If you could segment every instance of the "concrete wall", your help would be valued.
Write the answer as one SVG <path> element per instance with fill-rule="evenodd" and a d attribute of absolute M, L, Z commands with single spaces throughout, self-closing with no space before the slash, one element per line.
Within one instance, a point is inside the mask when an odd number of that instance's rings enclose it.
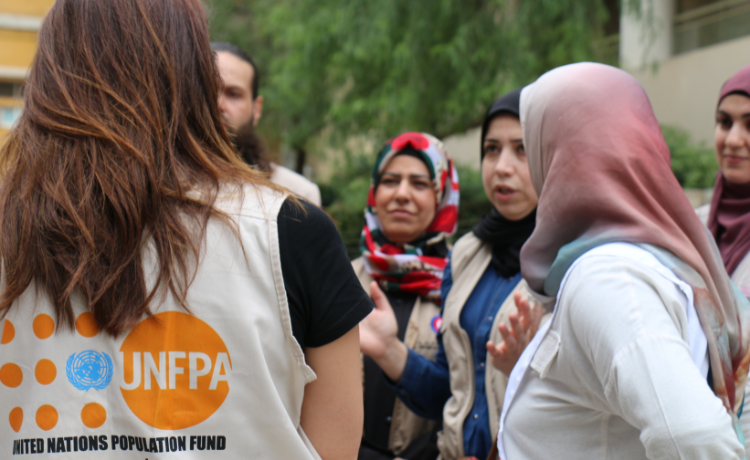
<path fill-rule="evenodd" d="M 450 136 L 444 139 L 444 146 L 457 164 L 466 166 L 476 170 L 480 170 L 480 148 L 481 128 L 475 128 L 463 133 Z"/>
<path fill-rule="evenodd" d="M 679 126 L 689 131 L 695 140 L 705 141 L 712 146 L 717 99 L 721 86 L 731 75 L 750 62 L 750 35 L 738 39 L 699 49 L 670 58 L 658 63 L 656 71 L 648 70 L 630 70 L 644 87 L 652 103 L 656 115 L 660 122 Z"/>
<path fill-rule="evenodd" d="M 641 12 L 639 16 L 624 7 L 620 25 L 620 61 L 622 68 L 630 72 L 641 82 L 651 101 L 656 115 L 660 122 L 679 126 L 689 131 L 694 139 L 712 144 L 716 103 L 721 84 L 744 65 L 750 64 L 750 35 L 673 56 L 673 31 L 675 0 L 641 0 Z"/>

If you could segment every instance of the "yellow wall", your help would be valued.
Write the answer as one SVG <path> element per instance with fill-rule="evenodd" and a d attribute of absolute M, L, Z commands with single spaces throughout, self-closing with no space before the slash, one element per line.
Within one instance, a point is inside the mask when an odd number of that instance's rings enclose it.
<path fill-rule="evenodd" d="M 27 68 L 30 66 L 37 48 L 37 34 L 34 32 L 7 30 L 0 29 L 0 66 L 19 67 Z"/>
<path fill-rule="evenodd" d="M 0 0 L 0 13 L 39 16 L 44 16 L 54 3 L 54 0 Z"/>
<path fill-rule="evenodd" d="M 26 69 L 31 65 L 37 46 L 37 36 L 36 32 L 0 29 L 0 67 Z M 0 0 L 0 14 L 7 14 L 43 17 L 54 4 L 54 0 Z M 0 98 L 0 107 L 16 107 L 24 104 L 21 99 Z M 8 131 L 0 127 L 0 146 L 3 142 Z"/>

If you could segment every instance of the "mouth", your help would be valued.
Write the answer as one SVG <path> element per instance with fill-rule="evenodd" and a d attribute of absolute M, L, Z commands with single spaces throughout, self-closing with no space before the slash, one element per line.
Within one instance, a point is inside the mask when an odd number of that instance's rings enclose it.
<path fill-rule="evenodd" d="M 750 160 L 750 157 L 732 154 L 726 154 L 722 157 L 730 164 L 737 164 Z"/>
<path fill-rule="evenodd" d="M 392 216 L 398 218 L 410 218 L 414 216 L 414 214 L 406 210 L 402 209 L 397 209 L 387 212 Z"/>
<path fill-rule="evenodd" d="M 509 201 L 517 194 L 516 190 L 510 187 L 503 185 L 499 185 L 494 188 L 494 193 L 497 198 L 501 201 Z"/>

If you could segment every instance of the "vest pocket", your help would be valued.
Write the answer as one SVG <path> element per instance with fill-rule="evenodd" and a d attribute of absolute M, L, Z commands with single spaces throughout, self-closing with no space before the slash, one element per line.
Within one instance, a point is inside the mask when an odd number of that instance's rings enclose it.
<path fill-rule="evenodd" d="M 538 372 L 541 379 L 544 379 L 558 353 L 560 342 L 560 336 L 555 330 L 549 330 L 544 338 L 541 342 L 530 364 L 531 368 Z"/>

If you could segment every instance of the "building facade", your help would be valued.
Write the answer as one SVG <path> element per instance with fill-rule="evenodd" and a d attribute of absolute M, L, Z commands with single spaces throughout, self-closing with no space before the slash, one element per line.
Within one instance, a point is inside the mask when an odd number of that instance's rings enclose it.
<path fill-rule="evenodd" d="M 645 88 L 660 122 L 681 127 L 689 131 L 694 139 L 712 146 L 717 98 L 722 84 L 735 72 L 750 62 L 750 0 L 640 0 L 640 12 L 624 4 L 620 24 L 620 66 L 637 77 Z"/>
<path fill-rule="evenodd" d="M 37 36 L 44 16 L 55 0 L 0 0 L 0 142 L 19 116 L 23 108 L 23 101 L 21 97 L 21 89 L 37 47 Z"/>

